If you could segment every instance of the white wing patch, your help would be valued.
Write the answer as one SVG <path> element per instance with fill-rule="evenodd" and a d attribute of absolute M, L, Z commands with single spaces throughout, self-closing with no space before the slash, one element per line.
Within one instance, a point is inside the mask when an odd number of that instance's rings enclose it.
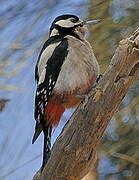
<path fill-rule="evenodd" d="M 42 80 L 44 76 L 44 73 L 43 76 L 42 73 L 43 71 L 46 67 L 47 62 L 49 58 L 51 58 L 52 55 L 55 49 L 61 42 L 56 42 L 58 43 L 51 44 L 47 47 L 46 48 L 41 55 L 38 65 L 38 75 L 40 80 L 41 76 L 42 75 Z"/>
<path fill-rule="evenodd" d="M 46 74 L 46 68 L 44 68 L 40 76 L 39 75 L 39 80 L 38 85 L 44 82 Z"/>

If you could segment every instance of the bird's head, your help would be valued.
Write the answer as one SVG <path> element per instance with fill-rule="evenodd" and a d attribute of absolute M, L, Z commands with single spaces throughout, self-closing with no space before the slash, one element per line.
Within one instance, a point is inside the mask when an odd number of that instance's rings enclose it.
<path fill-rule="evenodd" d="M 100 19 L 96 20 L 88 21 L 84 21 L 80 19 L 76 16 L 75 15 L 65 14 L 67 15 L 62 15 L 57 17 L 53 22 L 50 29 L 50 38 L 51 36 L 60 35 L 76 35 L 80 37 L 80 36 L 84 36 L 84 35 L 87 30 L 87 25 L 90 24 L 96 24 L 101 21 Z"/>

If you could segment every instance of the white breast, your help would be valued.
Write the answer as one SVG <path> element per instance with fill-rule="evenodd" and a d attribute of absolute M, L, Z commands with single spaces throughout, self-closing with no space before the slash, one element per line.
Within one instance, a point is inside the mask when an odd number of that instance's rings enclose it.
<path fill-rule="evenodd" d="M 78 88 L 79 93 L 81 88 L 87 84 L 91 79 L 95 77 L 96 78 L 99 72 L 99 67 L 96 59 L 93 53 L 92 49 L 90 45 L 87 41 L 82 42 L 82 41 L 76 39 L 76 38 L 69 36 L 67 36 L 68 40 L 68 44 L 69 46 L 68 51 L 69 49 L 68 55 L 62 66 L 60 73 L 55 86 L 54 88 L 54 92 L 61 93 L 63 93 L 63 91 L 66 93 L 76 91 L 77 91 Z"/>

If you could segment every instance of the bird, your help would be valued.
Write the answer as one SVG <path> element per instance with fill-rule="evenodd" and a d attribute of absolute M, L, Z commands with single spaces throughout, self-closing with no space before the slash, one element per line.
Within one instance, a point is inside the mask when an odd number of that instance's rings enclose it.
<path fill-rule="evenodd" d="M 44 135 L 43 156 L 43 160 L 41 168 L 42 171 L 50 156 L 51 152 L 51 142 L 52 128 L 57 126 L 62 116 L 66 109 L 72 108 L 76 108 L 80 103 L 81 99 L 77 94 L 87 94 L 90 90 L 99 75 L 99 65 L 94 55 L 92 48 L 90 44 L 85 38 L 85 33 L 87 32 L 87 28 L 88 24 L 96 24 L 102 20 L 90 20 L 92 21 L 81 20 L 78 16 L 70 14 L 65 14 L 59 16 L 55 18 L 51 25 L 49 33 L 49 37 L 44 44 L 39 54 L 35 69 L 36 90 L 35 99 L 35 104 L 34 117 L 36 121 L 35 132 L 31 143 L 34 143 L 42 131 Z"/>

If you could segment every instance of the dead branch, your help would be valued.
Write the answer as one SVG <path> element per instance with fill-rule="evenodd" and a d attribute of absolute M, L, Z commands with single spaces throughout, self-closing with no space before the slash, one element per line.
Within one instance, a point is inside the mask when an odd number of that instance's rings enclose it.
<path fill-rule="evenodd" d="M 108 124 L 118 107 L 122 100 L 137 77 L 139 73 L 139 27 L 130 37 L 121 41 L 113 57 L 109 66 L 106 71 L 103 75 L 96 87 L 98 89 L 95 91 L 91 91 L 92 95 L 84 107 L 82 104 L 78 107 L 76 111 L 64 128 L 61 134 L 58 138 L 53 147 L 51 156 L 42 174 L 38 179 L 43 180 L 79 180 L 85 176 L 95 164 L 97 159 L 96 157 L 97 149 L 106 128 Z"/>

